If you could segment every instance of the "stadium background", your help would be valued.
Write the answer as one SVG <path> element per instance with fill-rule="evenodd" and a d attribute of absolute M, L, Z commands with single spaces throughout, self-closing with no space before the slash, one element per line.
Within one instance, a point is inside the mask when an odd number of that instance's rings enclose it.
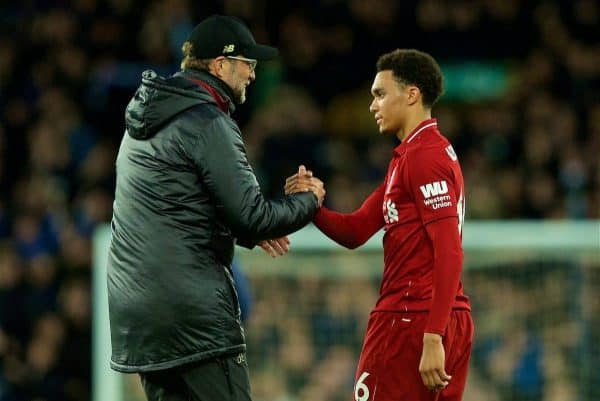
<path fill-rule="evenodd" d="M 197 20 L 216 12 L 243 17 L 259 40 L 279 46 L 282 54 L 277 61 L 259 64 L 256 82 L 250 87 L 248 103 L 235 112 L 263 190 L 268 195 L 279 196 L 284 178 L 303 162 L 326 182 L 328 206 L 345 212 L 355 208 L 383 177 L 394 139 L 379 136 L 368 110 L 370 84 L 378 55 L 398 47 L 413 47 L 430 52 L 441 62 L 449 89 L 433 113 L 461 159 L 467 190 L 467 223 L 485 219 L 584 220 L 600 219 L 600 118 L 598 33 L 600 6 L 593 0 L 555 1 L 490 0 L 466 1 L 319 0 L 291 2 L 266 1 L 107 0 L 1 2 L 0 6 L 0 401 L 91 399 L 91 312 L 92 236 L 95 229 L 110 220 L 115 156 L 123 129 L 123 110 L 146 67 L 167 75 L 178 67 L 180 45 Z M 467 289 L 477 307 L 478 334 L 467 400 L 588 401 L 600 399 L 600 321 L 600 254 L 594 258 L 516 263 L 466 271 Z M 369 307 L 377 292 L 377 275 L 361 280 L 334 277 L 253 275 L 248 271 L 254 301 L 247 323 L 253 379 L 258 400 L 348 399 L 351 393 L 352 375 Z M 378 255 L 360 254 L 365 266 L 377 270 Z M 310 302 L 299 304 L 303 293 Z"/>

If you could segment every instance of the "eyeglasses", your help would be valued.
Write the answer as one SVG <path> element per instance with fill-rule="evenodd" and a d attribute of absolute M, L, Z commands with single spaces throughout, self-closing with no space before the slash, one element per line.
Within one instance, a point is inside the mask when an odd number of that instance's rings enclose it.
<path fill-rule="evenodd" d="M 247 64 L 252 71 L 254 71 L 256 68 L 258 61 L 259 60 L 244 58 L 245 57 L 233 56 L 225 56 L 225 58 L 230 59 L 241 61 Z"/>

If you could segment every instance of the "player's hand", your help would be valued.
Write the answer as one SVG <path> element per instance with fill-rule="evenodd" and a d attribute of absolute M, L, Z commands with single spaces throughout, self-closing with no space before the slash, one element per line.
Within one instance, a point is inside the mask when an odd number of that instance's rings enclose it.
<path fill-rule="evenodd" d="M 419 371 L 424 384 L 429 390 L 436 391 L 442 390 L 449 384 L 451 377 L 445 372 L 445 353 L 442 341 L 442 337 L 440 335 L 431 333 L 425 333 L 423 339 L 423 349 L 419 367 Z"/>
<path fill-rule="evenodd" d="M 323 182 L 319 179 L 313 176 L 312 171 L 306 169 L 304 165 L 300 165 L 297 173 L 287 178 L 284 190 L 286 195 L 295 193 L 312 191 L 317 197 L 319 206 L 321 206 L 326 193 Z"/>
<path fill-rule="evenodd" d="M 260 241 L 258 244 L 262 249 L 272 257 L 281 256 L 285 255 L 289 250 L 290 241 L 287 236 L 279 238 L 273 239 Z"/>

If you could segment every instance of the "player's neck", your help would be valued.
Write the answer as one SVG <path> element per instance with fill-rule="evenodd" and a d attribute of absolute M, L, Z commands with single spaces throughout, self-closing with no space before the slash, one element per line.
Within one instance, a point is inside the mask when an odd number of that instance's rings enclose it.
<path fill-rule="evenodd" d="M 403 141 L 410 133 L 414 131 L 415 128 L 425 120 L 431 119 L 431 110 L 427 109 L 423 109 L 414 113 L 408 117 L 405 123 L 402 128 L 398 131 L 397 136 L 400 141 Z"/>

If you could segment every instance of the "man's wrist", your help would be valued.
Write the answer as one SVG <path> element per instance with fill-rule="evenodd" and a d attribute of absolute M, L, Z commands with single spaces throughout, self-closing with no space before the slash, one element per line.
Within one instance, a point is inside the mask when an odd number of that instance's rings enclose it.
<path fill-rule="evenodd" d="M 423 342 L 426 343 L 442 343 L 442 337 L 440 334 L 434 333 L 429 333 L 425 332 L 423 338 Z"/>

